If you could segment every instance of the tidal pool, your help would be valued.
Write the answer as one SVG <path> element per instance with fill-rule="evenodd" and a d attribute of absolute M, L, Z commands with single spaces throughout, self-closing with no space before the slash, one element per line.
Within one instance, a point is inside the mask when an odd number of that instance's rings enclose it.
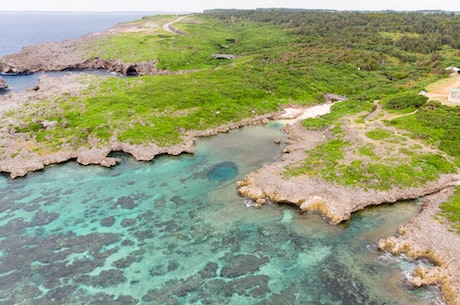
<path fill-rule="evenodd" d="M 294 207 L 273 205 L 256 208 L 246 206 L 244 199 L 238 196 L 235 182 L 249 172 L 280 158 L 284 145 L 274 144 L 274 138 L 283 138 L 279 125 L 273 124 L 263 127 L 249 127 L 197 141 L 197 153 L 178 157 L 162 156 L 150 162 L 137 162 L 123 154 L 121 164 L 111 169 L 94 166 L 81 166 L 73 162 L 52 166 L 21 179 L 11 180 L 6 175 L 0 176 L 0 304 L 323 304 L 431 304 L 438 302 L 436 293 L 429 289 L 408 291 L 403 285 L 402 268 L 413 268 L 377 251 L 375 245 L 379 239 L 394 234 L 398 226 L 417 213 L 420 207 L 415 201 L 374 208 L 355 214 L 351 221 L 337 226 L 329 225 L 317 215 L 301 214 Z"/>

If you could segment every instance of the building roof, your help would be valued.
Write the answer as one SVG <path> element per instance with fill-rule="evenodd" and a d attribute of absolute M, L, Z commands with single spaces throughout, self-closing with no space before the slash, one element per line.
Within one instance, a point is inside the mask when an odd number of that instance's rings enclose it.
<path fill-rule="evenodd" d="M 456 93 L 460 93 L 460 88 L 452 88 L 448 90 L 449 92 Z"/>

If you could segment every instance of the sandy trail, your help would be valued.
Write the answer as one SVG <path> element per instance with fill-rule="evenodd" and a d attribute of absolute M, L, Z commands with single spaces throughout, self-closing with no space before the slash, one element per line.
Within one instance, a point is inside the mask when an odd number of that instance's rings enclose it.
<path fill-rule="evenodd" d="M 276 119 L 279 122 L 286 125 L 293 125 L 298 122 L 299 122 L 308 118 L 313 118 L 321 116 L 330 113 L 331 109 L 332 103 L 328 102 L 323 104 L 307 107 L 287 107 L 283 109 L 284 113 L 278 116 Z"/>
<path fill-rule="evenodd" d="M 162 26 L 163 30 L 164 30 L 171 33 L 176 35 L 180 34 L 182 33 L 180 33 L 172 27 L 173 24 L 179 22 L 185 18 L 187 16 L 182 16 L 170 22 L 166 23 Z"/>

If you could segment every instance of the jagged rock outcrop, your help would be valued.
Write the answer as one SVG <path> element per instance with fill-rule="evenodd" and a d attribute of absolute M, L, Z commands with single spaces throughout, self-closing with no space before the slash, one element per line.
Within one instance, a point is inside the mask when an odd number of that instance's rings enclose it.
<path fill-rule="evenodd" d="M 120 60 L 108 60 L 98 57 L 91 57 L 88 46 L 94 44 L 101 37 L 94 35 L 87 35 L 76 39 L 68 40 L 61 42 L 55 42 L 45 43 L 24 47 L 19 53 L 3 56 L 0 60 L 0 72 L 4 73 L 23 74 L 33 73 L 41 71 L 53 71 L 76 70 L 93 69 L 102 70 L 119 73 L 126 75 L 145 75 L 170 74 L 170 71 L 160 70 L 156 67 L 157 61 L 145 61 L 137 63 L 126 63 Z"/>
<path fill-rule="evenodd" d="M 1 77 L 0 78 L 0 90 L 5 89 L 9 88 L 8 87 L 8 85 L 5 80 Z"/>
<path fill-rule="evenodd" d="M 390 237 L 379 241 L 379 249 L 388 251 L 395 255 L 405 254 L 409 259 L 418 259 L 423 258 L 428 259 L 436 265 L 430 268 L 419 266 L 415 269 L 409 280 L 409 284 L 414 287 L 418 287 L 428 285 L 436 285 L 441 287 L 444 299 L 447 304 L 460 304 L 460 260 L 458 259 L 460 252 L 460 237 L 455 230 L 450 229 L 448 222 L 442 219 L 441 212 L 438 205 L 447 200 L 453 193 L 454 188 L 449 188 L 441 192 L 423 198 L 423 207 L 421 212 L 408 223 L 400 226 L 397 236 Z"/>
<path fill-rule="evenodd" d="M 41 71 L 54 71 L 77 70 L 93 69 L 98 70 L 103 70 L 118 73 L 125 75 L 147 75 L 170 74 L 169 71 L 156 69 L 156 61 L 133 63 L 125 63 L 119 60 L 107 60 L 98 57 L 84 60 L 77 60 L 70 56 L 65 59 L 61 58 L 67 50 L 66 42 L 61 45 L 57 44 L 52 44 L 48 46 L 39 45 L 25 48 L 19 53 L 6 56 L 0 59 L 0 72 L 6 73 L 21 74 L 35 73 Z"/>

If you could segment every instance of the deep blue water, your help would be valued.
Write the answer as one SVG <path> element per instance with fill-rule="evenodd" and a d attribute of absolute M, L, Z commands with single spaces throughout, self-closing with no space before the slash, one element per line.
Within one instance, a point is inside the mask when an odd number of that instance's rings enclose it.
<path fill-rule="evenodd" d="M 75 38 L 88 33 L 102 31 L 120 22 L 131 21 L 154 13 L 24 13 L 20 12 L 16 13 L 12 13 L 0 12 L 0 57 L 20 51 L 22 47 L 38 43 L 60 41 L 71 38 Z"/>
<path fill-rule="evenodd" d="M 48 13 L 0 12 L 0 57 L 18 52 L 25 46 L 46 42 L 55 42 L 78 37 L 87 34 L 105 30 L 118 23 L 135 20 L 155 13 Z M 0 90 L 0 94 L 5 94 L 12 91 L 21 91 L 34 86 L 38 83 L 38 78 L 43 74 L 38 73 L 34 74 L 17 76 L 13 75 L 1 75 L 9 86 L 8 90 Z M 50 74 L 58 75 L 67 74 L 58 72 Z"/>
<path fill-rule="evenodd" d="M 198 140 L 196 154 L 175 157 L 161 156 L 150 162 L 137 162 L 123 154 L 121 164 L 111 169 L 94 166 L 83 167 L 73 162 L 52 166 L 21 179 L 14 180 L 0 174 L 0 304 L 277 304 L 424 304 L 436 304 L 437 296 L 429 289 L 408 290 L 404 286 L 403 272 L 412 269 L 414 265 L 378 252 L 375 245 L 379 239 L 394 234 L 399 224 L 406 222 L 419 211 L 420 207 L 415 201 L 373 208 L 355 214 L 350 222 L 336 226 L 330 225 L 316 215 L 303 214 L 288 206 L 270 205 L 259 208 L 251 207 L 236 191 L 236 181 L 243 178 L 245 174 L 281 157 L 283 145 L 274 145 L 273 138 L 283 138 L 279 125 L 271 124 L 261 127 L 251 127 L 210 138 Z M 0 14 L 0 54 L 15 51 L 24 45 L 73 37 L 89 32 L 102 30 L 117 22 L 133 18 L 113 14 L 11 15 Z"/>

